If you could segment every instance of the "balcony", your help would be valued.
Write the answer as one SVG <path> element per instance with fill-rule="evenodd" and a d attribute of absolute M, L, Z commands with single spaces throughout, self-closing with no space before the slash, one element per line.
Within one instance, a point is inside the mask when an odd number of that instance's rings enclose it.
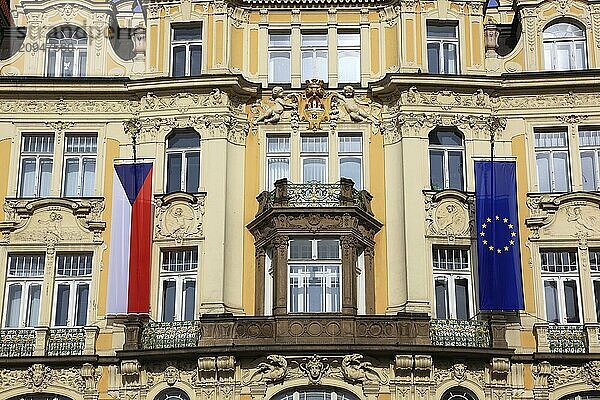
<path fill-rule="evenodd" d="M 200 321 L 176 321 L 172 322 L 151 322 L 147 324 L 142 328 L 141 339 L 141 345 L 142 349 L 164 349 L 183 348 L 198 347 L 202 333 Z"/>
<path fill-rule="evenodd" d="M 334 207 L 355 207 L 371 215 L 373 215 L 370 204 L 372 197 L 366 190 L 358 190 L 354 189 L 352 180 L 343 178 L 337 183 L 329 184 L 314 182 L 299 184 L 290 183 L 285 178 L 275 182 L 275 190 L 268 192 L 262 192 L 257 198 L 259 204 L 258 215 L 272 208 L 295 208 L 299 207 L 304 208 L 315 207 L 319 208 Z"/>
<path fill-rule="evenodd" d="M 571 354 L 600 353 L 600 324 L 569 325 L 535 324 L 534 331 L 537 341 L 537 352 L 544 353 Z"/>
<path fill-rule="evenodd" d="M 440 319 L 435 319 L 430 321 L 430 329 L 431 341 L 433 345 L 441 346 L 464 347 L 478 347 L 487 348 L 491 346 L 491 331 L 489 321 L 473 320 L 462 320 Z"/>
<path fill-rule="evenodd" d="M 99 331 L 98 327 L 54 328 L 41 327 L 22 329 L 0 329 L 0 357 L 26 357 L 35 356 L 40 357 L 45 356 L 52 357 L 73 356 L 94 355 L 96 352 L 96 339 Z"/>

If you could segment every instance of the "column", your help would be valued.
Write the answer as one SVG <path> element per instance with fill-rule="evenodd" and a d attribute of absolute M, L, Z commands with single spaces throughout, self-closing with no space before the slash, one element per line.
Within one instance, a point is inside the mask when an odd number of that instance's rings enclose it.
<path fill-rule="evenodd" d="M 356 315 L 357 310 L 356 271 L 356 261 L 357 257 L 356 252 L 356 246 L 354 237 L 350 235 L 345 235 L 341 237 L 342 258 L 342 270 L 341 274 L 342 280 L 341 284 L 342 306 L 342 314 L 347 315 Z"/>
<path fill-rule="evenodd" d="M 365 288 L 365 302 L 366 306 L 365 309 L 367 315 L 375 315 L 375 285 L 374 262 L 374 248 L 369 246 L 368 246 L 363 249 L 364 257 Z"/>
<path fill-rule="evenodd" d="M 265 284 L 266 286 L 265 277 L 265 258 L 266 256 L 264 247 L 256 247 L 255 252 L 255 315 L 260 316 L 264 315 L 264 308 Z"/>
<path fill-rule="evenodd" d="M 284 235 L 278 235 L 273 240 L 273 257 L 272 261 L 273 265 L 274 284 L 273 297 L 273 315 L 283 315 L 287 314 L 287 310 L 288 276 L 288 266 L 287 262 L 288 258 L 288 247 L 289 237 Z"/>

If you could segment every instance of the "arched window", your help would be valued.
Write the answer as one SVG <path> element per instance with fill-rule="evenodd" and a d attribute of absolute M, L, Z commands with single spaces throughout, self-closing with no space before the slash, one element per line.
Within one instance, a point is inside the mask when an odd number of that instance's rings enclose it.
<path fill-rule="evenodd" d="M 167 389 L 160 393 L 155 399 L 156 400 L 190 400 L 189 396 L 184 392 L 182 390 L 176 389 Z"/>
<path fill-rule="evenodd" d="M 430 185 L 433 190 L 453 189 L 460 190 L 464 190 L 464 152 L 463 139 L 461 134 L 450 128 L 439 128 L 432 131 L 429 135 Z"/>
<path fill-rule="evenodd" d="M 560 398 L 560 400 L 600 400 L 600 391 L 588 391 L 586 392 L 581 392 L 567 395 Z"/>
<path fill-rule="evenodd" d="M 46 66 L 47 76 L 52 77 L 77 77 L 86 75 L 87 49 L 87 34 L 80 28 L 68 25 L 59 27 L 54 29 L 48 34 L 46 43 L 47 61 Z"/>
<path fill-rule="evenodd" d="M 195 130 L 181 130 L 173 133 L 167 138 L 166 161 L 166 192 L 169 193 L 179 191 L 184 191 L 190 193 L 195 193 L 199 191 L 200 181 L 200 136 Z"/>
<path fill-rule="evenodd" d="M 71 399 L 65 396 L 58 395 L 52 394 L 25 394 L 27 395 L 16 396 L 9 399 L 10 400 L 71 400 Z"/>
<path fill-rule="evenodd" d="M 440 400 L 478 400 L 477 396 L 471 391 L 463 387 L 453 387 L 445 392 L 442 396 Z"/>
<path fill-rule="evenodd" d="M 544 62 L 546 70 L 568 70 L 583 69 L 587 67 L 586 56 L 586 40 L 584 30 L 575 24 L 563 21 L 547 26 L 543 32 L 544 54 Z"/>
<path fill-rule="evenodd" d="M 318 388 L 312 389 L 302 389 L 294 391 L 285 392 L 275 397 L 274 400 L 359 400 L 356 396 L 346 391 L 330 388 Z"/>

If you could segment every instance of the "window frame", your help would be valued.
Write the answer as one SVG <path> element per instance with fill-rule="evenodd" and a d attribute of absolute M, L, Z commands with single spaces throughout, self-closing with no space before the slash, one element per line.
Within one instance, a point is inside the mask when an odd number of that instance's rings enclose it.
<path fill-rule="evenodd" d="M 170 73 L 170 77 L 190 77 L 201 76 L 203 73 L 204 62 L 203 61 L 204 56 L 203 39 L 205 35 L 204 28 L 204 24 L 200 21 L 193 21 L 191 22 L 170 24 L 170 64 L 169 69 Z M 185 49 L 185 69 L 183 75 L 175 75 L 174 52 L 175 47 L 179 47 L 184 45 Z M 175 40 L 175 30 L 180 29 L 185 29 L 188 28 L 199 28 L 200 32 L 200 38 L 193 40 Z M 199 74 L 197 75 L 191 73 L 191 67 L 192 61 L 190 46 L 200 46 L 200 63 Z"/>
<path fill-rule="evenodd" d="M 439 319 L 459 319 L 457 315 L 456 288 L 458 280 L 467 280 L 467 291 L 468 297 L 467 304 L 468 310 L 467 320 L 473 317 L 476 313 L 475 292 L 472 263 L 471 249 L 465 246 L 443 246 L 433 245 L 431 253 L 432 257 L 433 293 L 433 315 Z M 459 268 L 447 269 L 435 267 L 435 253 L 441 251 L 447 252 L 456 251 L 465 252 L 467 259 L 468 268 Z M 437 305 L 436 283 L 444 280 L 446 288 L 446 318 L 440 318 L 437 314 Z M 454 260 L 454 256 L 445 258 Z"/>
<path fill-rule="evenodd" d="M 328 32 L 319 30 L 315 31 L 309 30 L 307 31 L 301 31 L 300 40 L 300 73 L 302 82 L 313 79 L 322 80 L 326 83 L 328 82 L 329 70 L 329 60 L 330 56 L 329 51 L 329 41 Z M 319 52 L 325 52 L 326 56 L 325 63 L 325 76 L 321 77 L 317 76 L 317 63 L 318 59 L 317 54 Z M 306 36 L 316 36 L 318 35 L 326 36 L 325 44 L 316 45 L 306 45 L 303 43 Z M 313 61 L 312 66 L 312 72 L 304 71 L 303 55 L 308 52 L 311 52 Z"/>
<path fill-rule="evenodd" d="M 361 34 L 360 30 L 342 30 L 338 30 L 336 35 L 337 47 L 336 56 L 337 54 L 337 72 L 338 84 L 359 83 L 361 82 L 361 75 L 362 71 L 361 66 L 362 62 L 361 39 Z M 344 81 L 341 77 L 340 71 L 341 71 L 343 66 L 340 61 L 341 59 L 339 54 L 343 51 L 349 51 L 358 52 L 358 76 L 356 80 Z M 340 35 L 358 35 L 358 44 L 352 45 L 340 45 Z"/>
<path fill-rule="evenodd" d="M 198 193 L 201 191 L 202 179 L 202 137 L 198 132 L 192 129 L 188 130 L 187 129 L 183 131 L 172 131 L 165 139 L 165 153 L 164 176 L 164 189 L 165 193 L 173 193 L 178 191 L 168 191 L 169 181 L 168 166 L 169 154 L 181 154 L 181 176 L 179 184 L 179 191 L 189 193 Z M 187 169 L 188 162 L 186 154 L 198 152 L 198 163 L 199 167 L 198 176 L 198 190 L 195 192 L 187 192 L 187 175 L 188 167 Z M 169 147 L 169 139 L 179 134 L 185 134 L 188 133 L 197 134 L 199 146 L 197 147 Z"/>
<path fill-rule="evenodd" d="M 431 131 L 428 136 L 429 176 L 431 190 L 440 191 L 450 189 L 464 191 L 467 186 L 466 177 L 466 160 L 465 135 L 461 132 L 453 128 L 448 128 L 440 127 Z M 449 166 L 449 153 L 460 153 L 462 164 L 462 171 L 461 188 L 450 188 L 450 176 L 451 170 Z M 443 187 L 439 189 L 433 187 L 432 182 L 432 171 L 431 158 L 432 152 L 439 152 L 443 153 Z M 431 144 L 431 134 L 436 134 L 439 132 L 447 132 L 455 134 L 461 141 L 461 146 L 445 145 Z"/>
<path fill-rule="evenodd" d="M 62 188 L 61 192 L 63 197 L 77 198 L 80 197 L 92 197 L 95 195 L 96 187 L 98 153 L 98 134 L 70 133 L 65 135 L 64 140 L 62 174 Z M 93 152 L 69 152 L 67 148 L 70 139 L 75 137 L 81 138 L 85 137 L 95 139 L 94 150 Z M 68 174 L 67 172 L 68 160 L 78 160 L 77 181 L 76 194 L 67 194 L 67 180 Z M 93 180 L 91 183 L 92 192 L 88 194 L 84 193 L 86 185 L 84 168 L 86 160 L 93 160 L 94 166 L 94 175 Z"/>
<path fill-rule="evenodd" d="M 536 179 L 537 189 L 539 193 L 561 193 L 570 192 L 573 186 L 572 181 L 572 170 L 570 149 L 569 136 L 567 128 L 561 129 L 536 128 L 534 131 L 534 156 L 536 172 Z M 555 154 L 566 154 L 566 191 L 560 191 L 556 190 Z M 538 155 L 547 153 L 549 162 L 549 174 L 550 186 L 549 191 L 542 191 L 540 182 L 540 172 L 538 164 Z M 553 134 L 559 134 L 557 133 L 563 134 L 566 145 L 560 146 L 547 147 L 537 146 L 538 135 Z"/>
<path fill-rule="evenodd" d="M 578 131 L 579 155 L 581 162 L 582 190 L 587 191 L 600 191 L 600 127 L 594 126 L 579 126 Z M 594 176 L 593 189 L 585 189 L 583 158 L 584 153 L 591 153 L 592 157 L 592 167 Z M 582 144 L 582 134 L 586 133 L 590 133 L 590 140 L 593 132 L 596 134 L 598 138 L 596 144 Z"/>
<path fill-rule="evenodd" d="M 19 329 L 34 328 L 39 325 L 42 312 L 42 307 L 41 303 L 44 286 L 45 264 L 45 254 L 40 252 L 16 252 L 12 253 L 8 253 L 6 264 L 6 275 L 4 295 L 4 302 L 2 322 L 3 329 Z M 27 257 L 29 256 L 41 257 L 43 265 L 41 274 L 30 276 L 9 275 L 10 271 L 11 257 Z M 14 285 L 21 286 L 21 292 L 19 309 L 18 324 L 11 327 L 7 326 L 8 320 L 9 301 L 10 287 Z M 37 318 L 37 324 L 30 326 L 29 322 L 31 313 L 30 294 L 30 288 L 35 285 L 39 285 L 40 289 L 39 308 Z"/>
<path fill-rule="evenodd" d="M 200 269 L 200 254 L 198 246 L 189 246 L 184 247 L 166 247 L 160 249 L 159 280 L 158 312 L 157 317 L 160 321 L 164 322 L 165 305 L 164 300 L 164 282 L 175 282 L 175 299 L 173 321 L 185 321 L 186 308 L 185 299 L 185 284 L 189 282 L 194 282 L 194 299 L 192 312 L 193 316 L 192 320 L 196 319 L 196 315 L 197 309 L 196 304 L 196 300 L 198 296 L 198 273 Z M 184 251 L 190 251 L 195 252 L 196 266 L 190 269 L 181 271 L 168 271 L 163 269 L 165 257 L 166 253 L 177 252 Z"/>
<path fill-rule="evenodd" d="M 274 160 L 280 159 L 282 160 L 287 159 L 288 170 L 287 171 L 287 178 L 289 181 L 291 174 L 291 151 L 292 139 L 291 135 L 287 134 L 275 134 L 268 133 L 266 136 L 266 144 L 265 167 L 265 186 L 269 191 L 274 189 L 274 181 L 271 182 L 270 176 L 269 161 Z M 269 145 L 270 139 L 287 139 L 288 144 L 287 151 L 269 151 Z"/>
<path fill-rule="evenodd" d="M 92 284 L 94 273 L 94 253 L 91 251 L 61 251 L 56 254 L 54 267 L 53 284 L 54 289 L 52 303 L 51 327 L 80 327 L 88 325 L 90 321 L 90 313 L 93 300 Z M 89 274 L 77 275 L 59 275 L 58 272 L 59 255 L 69 255 L 88 256 L 91 264 Z M 69 294 L 66 325 L 57 325 L 56 321 L 58 310 L 58 289 L 60 285 L 69 286 Z M 87 297 L 85 325 L 77 324 L 77 320 L 80 306 L 78 287 L 87 285 L 88 293 Z"/>
<path fill-rule="evenodd" d="M 548 319 L 548 311 L 547 309 L 548 301 L 546 297 L 546 282 L 556 282 L 556 302 L 558 310 L 558 321 L 549 321 L 549 323 L 556 323 L 562 325 L 581 325 L 583 322 L 583 305 L 581 281 L 580 276 L 580 264 L 579 255 L 576 249 L 570 248 L 539 248 L 541 285 L 543 303 L 544 319 Z M 570 253 L 575 255 L 575 270 L 566 271 L 545 271 L 543 263 L 543 253 L 553 254 Z M 578 322 L 568 322 L 567 314 L 567 310 L 564 291 L 566 282 L 575 282 L 576 287 L 578 315 L 577 314 Z"/>
<path fill-rule="evenodd" d="M 358 158 L 360 162 L 360 182 L 354 182 L 354 188 L 360 191 L 363 187 L 364 177 L 364 160 L 363 139 L 363 135 L 359 133 L 349 133 L 344 132 L 337 135 L 338 137 L 337 160 L 339 170 L 338 174 L 341 180 L 342 176 L 342 159 L 348 158 L 349 159 Z M 342 151 L 342 138 L 358 138 L 358 142 L 360 145 L 360 151 Z"/>
<path fill-rule="evenodd" d="M 293 61 L 292 58 L 292 45 L 291 41 L 292 35 L 291 31 L 287 30 L 268 30 L 267 56 L 268 68 L 267 79 L 269 84 L 287 84 L 291 83 L 291 73 Z M 271 68 L 271 55 L 274 53 L 282 53 L 286 51 L 289 56 L 289 75 L 285 81 L 280 81 L 272 79 L 274 74 Z M 288 37 L 289 45 L 285 46 L 276 46 L 271 44 L 271 35 L 287 35 Z"/>
<path fill-rule="evenodd" d="M 52 177 L 54 173 L 54 154 L 56 150 L 56 138 L 54 133 L 22 133 L 21 138 L 18 169 L 19 169 L 17 188 L 18 197 L 23 198 L 36 198 L 49 196 L 52 189 Z M 34 185 L 35 187 L 33 196 L 27 196 L 23 195 L 24 174 L 23 161 L 26 159 L 35 159 L 36 166 L 35 168 Z M 46 152 L 35 151 L 31 152 L 24 152 L 25 140 L 27 138 L 49 138 L 49 146 L 51 146 L 51 152 Z M 51 166 L 48 187 L 48 194 L 41 193 L 42 185 L 42 171 L 41 166 L 43 160 L 48 161 L 49 159 Z"/>
<path fill-rule="evenodd" d="M 444 20 L 430 19 L 426 21 L 425 28 L 426 45 L 425 47 L 428 73 L 434 74 L 451 75 L 458 75 L 461 73 L 459 29 L 459 21 L 455 20 Z M 456 62 L 455 66 L 456 72 L 446 72 L 444 66 L 445 57 L 443 48 L 445 44 L 451 44 L 455 45 L 456 51 Z M 450 26 L 454 27 L 455 37 L 451 38 L 432 36 L 429 35 L 428 30 L 428 25 L 439 26 Z M 439 70 L 436 72 L 432 72 L 429 63 L 428 48 L 430 43 L 436 43 L 439 45 L 438 62 Z"/>
<path fill-rule="evenodd" d="M 549 71 L 559 71 L 584 70 L 588 68 L 588 59 L 587 38 L 585 26 L 579 23 L 575 23 L 570 20 L 559 19 L 546 25 L 542 31 L 542 49 L 544 70 Z M 550 28 L 560 24 L 567 24 L 576 27 L 583 33 L 583 37 L 574 36 L 558 38 L 556 37 L 548 38 L 544 37 L 546 31 Z M 557 45 L 560 43 L 569 43 L 569 68 L 566 69 L 558 68 L 558 58 L 559 60 Z M 583 51 L 582 68 L 577 68 L 576 49 L 578 43 L 583 43 Z M 550 56 L 550 60 L 547 59 L 547 47 L 549 47 Z"/>
<path fill-rule="evenodd" d="M 73 48 L 73 71 L 72 75 L 66 77 L 84 77 L 87 75 L 88 53 L 89 36 L 83 28 L 73 25 L 65 24 L 52 29 L 47 35 L 45 41 L 46 46 L 44 71 L 46 77 L 65 77 L 62 73 L 61 62 L 62 57 L 67 48 Z M 79 41 L 84 39 L 84 38 L 77 39 L 73 39 L 73 34 L 79 31 L 83 32 L 85 39 L 85 44 L 79 43 L 69 43 L 73 40 Z M 55 46 L 57 49 L 55 53 L 53 73 L 49 74 L 50 66 L 50 53 Z M 55 32 L 59 32 L 63 33 L 63 38 L 59 39 L 50 36 Z M 72 30 L 71 36 L 67 38 L 63 32 L 66 30 Z M 85 55 L 85 65 L 80 65 L 82 55 Z M 48 43 L 52 40 L 57 40 L 59 43 Z M 66 41 L 66 44 L 61 43 Z"/>
<path fill-rule="evenodd" d="M 324 169 L 324 177 L 323 182 L 318 182 L 323 184 L 329 183 L 329 159 L 331 150 L 329 137 L 325 135 L 304 134 L 300 136 L 300 179 L 302 183 L 314 182 L 305 180 L 305 173 L 304 169 L 305 165 L 305 161 L 311 159 L 316 159 L 325 160 Z M 325 143 L 327 148 L 326 150 L 321 152 L 313 151 L 303 151 L 302 149 L 303 139 L 308 138 L 316 138 L 320 138 L 325 139 Z"/>

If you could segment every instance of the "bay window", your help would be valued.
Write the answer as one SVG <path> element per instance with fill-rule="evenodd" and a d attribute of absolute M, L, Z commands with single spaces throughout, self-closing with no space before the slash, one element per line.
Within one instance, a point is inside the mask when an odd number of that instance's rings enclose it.
<path fill-rule="evenodd" d="M 583 190 L 588 191 L 600 191 L 600 128 L 596 127 L 579 128 L 579 142 L 582 173 Z"/>
<path fill-rule="evenodd" d="M 267 135 L 267 141 L 266 168 L 267 186 L 268 190 L 272 190 L 274 187 L 274 182 L 280 179 L 286 178 L 290 179 L 290 137 L 283 135 Z"/>
<path fill-rule="evenodd" d="M 35 327 L 38 325 L 40 313 L 40 306 L 44 271 L 45 259 L 45 254 L 9 254 L 7 273 L 5 296 L 4 326 L 9 328 L 30 327 Z"/>
<path fill-rule="evenodd" d="M 28 135 L 22 135 L 21 150 L 19 195 L 22 197 L 47 197 L 50 193 L 53 163 L 54 147 L 54 136 L 45 134 L 43 135 Z"/>
<path fill-rule="evenodd" d="M 457 24 L 441 21 L 427 21 L 427 50 L 428 72 L 436 74 L 458 74 L 458 43 Z"/>
<path fill-rule="evenodd" d="M 327 33 L 304 33 L 303 31 L 301 39 L 301 61 L 302 59 L 301 71 L 302 81 L 317 79 L 327 82 L 328 80 L 328 48 Z"/>
<path fill-rule="evenodd" d="M 351 83 L 360 82 L 360 57 L 361 53 L 360 44 L 360 32 L 338 32 L 338 46 L 337 50 L 338 54 L 338 81 L 341 83 Z"/>
<path fill-rule="evenodd" d="M 458 133 L 449 129 L 438 128 L 429 134 L 430 185 L 432 190 L 440 190 L 447 189 L 464 190 L 464 149 L 462 136 Z"/>
<path fill-rule="evenodd" d="M 535 136 L 535 152 L 538 180 L 538 190 L 541 192 L 565 192 L 570 190 L 570 182 L 569 161 L 567 131 L 554 131 L 536 130 L 534 134 Z"/>
<path fill-rule="evenodd" d="M 202 26 L 199 24 L 194 24 L 190 25 L 172 26 L 171 46 L 172 64 L 172 76 L 176 77 L 187 76 L 199 76 L 201 73 L 202 51 Z"/>
<path fill-rule="evenodd" d="M 540 252 L 541 262 L 541 272 L 544 290 L 544 296 L 546 312 L 546 319 L 550 322 L 563 324 L 568 323 L 580 323 L 581 319 L 577 252 L 573 250 L 549 251 L 544 250 Z"/>
<path fill-rule="evenodd" d="M 354 183 L 354 187 L 358 190 L 362 190 L 362 135 L 342 134 L 339 137 L 338 157 L 339 159 L 339 171 L 340 178 L 346 178 L 351 179 Z"/>
<path fill-rule="evenodd" d="M 161 321 L 167 322 L 187 320 L 195 320 L 196 279 L 198 268 L 198 252 L 197 248 L 182 248 L 180 249 L 162 250 L 161 255 L 160 286 L 161 287 L 160 304 L 160 311 Z"/>
<path fill-rule="evenodd" d="M 468 319 L 472 316 L 474 308 L 473 304 L 471 270 L 468 250 L 463 248 L 434 247 L 432 255 L 433 261 L 434 288 L 435 298 L 435 314 L 437 319 Z"/>
<path fill-rule="evenodd" d="M 586 42 L 585 33 L 583 29 L 576 25 L 568 22 L 559 22 L 546 27 L 543 32 L 544 58 L 544 65 L 546 70 L 568 70 L 583 69 L 587 67 L 586 54 Z"/>
<path fill-rule="evenodd" d="M 67 135 L 65 139 L 64 168 L 64 176 L 63 195 L 67 197 L 94 196 L 94 191 L 96 165 L 97 143 L 97 136 L 93 135 Z"/>
<path fill-rule="evenodd" d="M 180 131 L 172 134 L 167 138 L 166 159 L 166 192 L 169 193 L 179 191 L 184 191 L 190 193 L 198 193 L 200 185 L 200 137 L 196 131 Z"/>
<path fill-rule="evenodd" d="M 269 32 L 269 46 L 268 50 L 269 70 L 268 74 L 270 83 L 289 83 L 291 79 L 291 49 L 290 32 Z"/>
<path fill-rule="evenodd" d="M 311 182 L 327 183 L 328 179 L 327 169 L 328 149 L 328 136 L 323 136 L 307 135 L 301 137 L 301 152 L 302 178 L 304 183 Z"/>
<path fill-rule="evenodd" d="M 92 253 L 58 253 L 56 257 L 56 271 L 54 301 L 54 326 L 85 326 L 87 323 L 90 298 L 90 292 L 92 273 Z"/>
<path fill-rule="evenodd" d="M 297 238 L 289 241 L 288 270 L 288 312 L 293 313 L 302 313 L 341 312 L 341 256 L 339 239 L 311 239 Z"/>

